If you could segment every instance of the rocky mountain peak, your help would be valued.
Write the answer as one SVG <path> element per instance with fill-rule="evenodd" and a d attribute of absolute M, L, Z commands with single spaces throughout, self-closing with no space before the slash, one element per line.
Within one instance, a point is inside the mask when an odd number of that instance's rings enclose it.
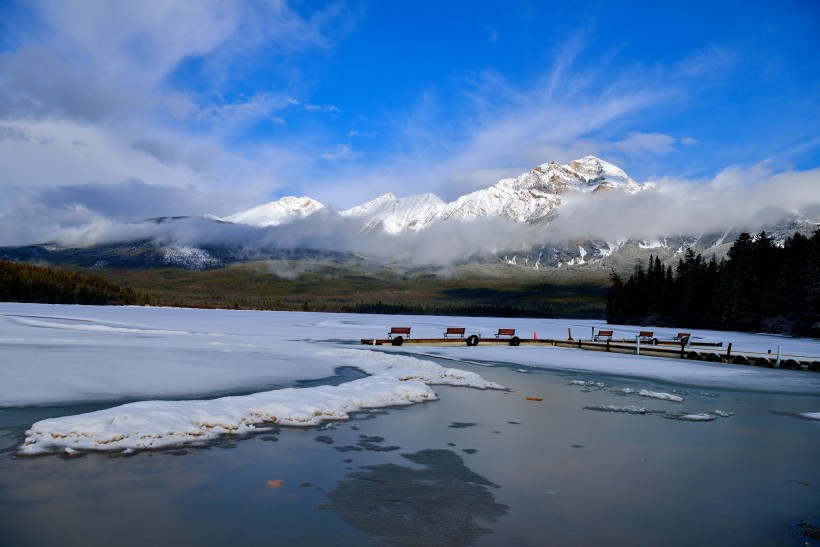
<path fill-rule="evenodd" d="M 565 165 L 552 161 L 537 166 L 532 170 L 517 177 L 499 180 L 491 186 L 460 197 L 453 202 L 445 203 L 433 194 L 423 194 L 401 198 L 390 193 L 386 193 L 366 203 L 341 212 L 341 216 L 359 219 L 363 230 L 381 229 L 388 233 L 394 234 L 407 230 L 417 231 L 435 222 L 446 220 L 468 220 L 486 217 L 500 217 L 523 223 L 543 223 L 551 220 L 562 203 L 562 195 L 572 191 L 583 193 L 620 190 L 630 194 L 641 190 L 647 186 L 634 182 L 624 171 L 612 164 L 593 156 L 587 156 Z M 278 201 L 227 217 L 226 220 L 263 226 L 275 225 L 308 215 L 325 206 L 309 198 L 285 197 Z"/>

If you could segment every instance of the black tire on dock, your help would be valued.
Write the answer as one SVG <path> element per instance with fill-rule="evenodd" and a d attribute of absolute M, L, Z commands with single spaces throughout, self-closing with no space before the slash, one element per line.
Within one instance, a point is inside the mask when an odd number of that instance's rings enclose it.
<path fill-rule="evenodd" d="M 772 361 L 769 359 L 765 357 L 758 357 L 754 362 L 754 366 L 757 366 L 771 368 L 774 366 Z"/>
<path fill-rule="evenodd" d="M 700 353 L 696 351 L 689 351 L 687 355 L 687 359 L 692 360 L 702 360 L 702 357 Z"/>
<path fill-rule="evenodd" d="M 716 353 L 712 352 L 710 352 L 706 357 L 706 361 L 711 362 L 722 362 L 722 359 L 720 355 Z"/>
<path fill-rule="evenodd" d="M 735 364 L 746 365 L 750 365 L 749 359 L 742 355 L 737 355 L 732 359 L 732 363 Z"/>
<path fill-rule="evenodd" d="M 510 338 L 509 343 L 510 346 L 519 346 L 520 344 L 520 338 L 517 336 L 512 336 L 514 337 Z"/>
<path fill-rule="evenodd" d="M 651 341 L 651 345 L 658 345 L 658 340 L 657 338 L 653 338 Z"/>
<path fill-rule="evenodd" d="M 479 337 L 476 335 L 469 335 L 471 336 L 467 337 L 466 342 L 467 346 L 477 346 L 479 342 Z"/>
<path fill-rule="evenodd" d="M 793 359 L 786 359 L 786 360 L 782 362 L 781 367 L 782 368 L 794 370 L 801 370 L 801 368 L 800 364 L 797 360 Z"/>
<path fill-rule="evenodd" d="M 403 344 L 403 340 L 404 341 L 402 336 L 397 336 L 396 338 L 392 339 L 392 345 L 395 346 L 400 346 Z"/>
<path fill-rule="evenodd" d="M 807 370 L 813 372 L 820 372 L 820 361 L 813 361 L 808 365 Z"/>

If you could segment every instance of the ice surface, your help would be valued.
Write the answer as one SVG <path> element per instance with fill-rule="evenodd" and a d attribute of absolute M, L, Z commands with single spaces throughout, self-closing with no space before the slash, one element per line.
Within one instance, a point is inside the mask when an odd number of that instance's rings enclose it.
<path fill-rule="evenodd" d="M 491 389 L 504 389 L 501 385 L 486 381 L 476 374 L 444 367 L 412 357 L 384 354 L 366 350 L 341 349 L 320 354 L 329 358 L 340 356 L 373 376 L 334 386 L 277 390 L 242 396 L 200 401 L 151 401 L 132 403 L 91 413 L 43 420 L 31 426 L 20 452 L 29 455 L 53 452 L 65 449 L 107 451 L 129 449 L 153 449 L 184 444 L 200 444 L 224 434 L 242 435 L 257 432 L 259 425 L 316 426 L 327 420 L 346 420 L 350 413 L 372 408 L 412 404 L 437 399 L 436 394 L 425 384 L 443 384 Z"/>
<path fill-rule="evenodd" d="M 125 307 L 61 306 L 1 303 L 0 308 L 0 407 L 46 406 L 80 402 L 110 403 L 113 408 L 77 417 L 59 417 L 34 424 L 25 451 L 32 453 L 68 447 L 76 450 L 166 446 L 189 441 L 199 443 L 225 432 L 247 433 L 270 422 L 308 425 L 341 418 L 359 409 L 429 400 L 436 397 L 429 385 L 444 383 L 482 388 L 499 388 L 474 373 L 436 366 L 427 356 L 448 360 L 457 368 L 459 361 L 488 365 L 507 364 L 520 371 L 542 368 L 593 374 L 596 380 L 605 375 L 647 379 L 670 384 L 789 393 L 820 394 L 820 374 L 579 350 L 540 345 L 515 347 L 494 345 L 435 347 L 410 345 L 366 347 L 358 345 L 361 338 L 382 338 L 393 325 L 412 325 L 414 337 L 439 337 L 446 327 L 456 324 L 483 338 L 493 338 L 499 327 L 516 328 L 519 333 L 537 333 L 538 339 L 566 339 L 570 329 L 574 338 L 590 339 L 592 327 L 615 329 L 615 338 L 632 339 L 642 327 L 610 325 L 597 321 L 326 314 Z M 693 340 L 733 342 L 735 354 L 742 351 L 775 352 L 779 344 L 784 355 L 820 355 L 820 341 L 728 332 L 692 331 Z M 282 389 L 294 382 L 331 376 L 338 367 L 353 366 L 371 376 L 335 387 Z M 658 339 L 672 339 L 678 329 L 654 328 Z M 674 401 L 672 393 L 645 390 L 650 397 Z M 806 408 L 805 418 L 820 419 L 820 413 Z M 678 415 L 677 419 L 707 419 L 696 415 Z"/>
<path fill-rule="evenodd" d="M 612 412 L 634 414 L 640 414 L 642 415 L 647 413 L 647 408 L 634 405 L 621 406 L 613 405 L 595 405 L 593 406 L 584 407 L 585 409 L 606 412 Z"/>

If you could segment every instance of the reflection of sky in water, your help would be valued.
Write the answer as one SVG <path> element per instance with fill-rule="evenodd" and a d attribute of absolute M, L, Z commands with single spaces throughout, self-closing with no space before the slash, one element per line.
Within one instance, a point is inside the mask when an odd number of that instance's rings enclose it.
<path fill-rule="evenodd" d="M 115 458 L 94 454 L 73 460 L 51 457 L 20 460 L 0 459 L 0 544 L 128 545 L 197 543 L 201 545 L 303 543 L 360 544 L 368 538 L 329 510 L 319 510 L 338 483 L 363 466 L 391 464 L 422 469 L 401 455 L 431 448 L 457 453 L 469 469 L 500 487 L 490 489 L 496 502 L 510 507 L 497 522 L 480 521 L 495 532 L 478 538 L 477 544 L 663 544 L 667 545 L 772 543 L 789 544 L 802 540 L 791 526 L 817 514 L 820 485 L 818 423 L 787 415 L 816 409 L 816 397 L 685 388 L 633 380 L 532 372 L 524 375 L 508 368 L 463 366 L 512 389 L 511 393 L 435 386 L 442 400 L 377 414 L 374 420 L 365 415 L 320 431 L 283 429 L 271 443 L 262 436 L 205 449 L 189 449 L 181 457 L 162 452 Z M 656 416 L 584 411 L 586 405 L 633 405 L 655 410 L 694 413 L 722 410 L 735 415 L 705 423 L 680 422 Z M 401 446 L 395 451 L 340 451 L 335 448 L 358 445 L 363 435 L 384 437 L 383 446 Z M 621 393 L 626 388 L 679 394 L 683 404 Z M 569 382 L 575 379 L 599 379 L 608 387 L 592 390 Z M 328 436 L 333 442 L 316 442 L 318 436 Z M 542 402 L 526 401 L 526 396 L 543 398 Z"/>

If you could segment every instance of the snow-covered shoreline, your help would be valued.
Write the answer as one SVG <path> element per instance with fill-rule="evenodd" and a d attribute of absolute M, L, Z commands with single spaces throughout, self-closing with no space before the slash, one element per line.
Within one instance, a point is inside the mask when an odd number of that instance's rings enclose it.
<path fill-rule="evenodd" d="M 444 367 L 412 357 L 387 355 L 366 350 L 337 350 L 354 365 L 372 375 L 336 386 L 321 386 L 309 388 L 289 388 L 243 396 L 225 397 L 212 400 L 135 402 L 85 414 L 47 419 L 36 423 L 26 432 L 27 436 L 18 453 L 25 455 L 35 455 L 62 451 L 71 454 L 81 451 L 128 451 L 164 448 L 183 445 L 200 445 L 224 435 L 245 435 L 262 432 L 274 425 L 304 427 L 317 426 L 327 421 L 348 419 L 351 413 L 378 408 L 407 405 L 434 400 L 438 397 L 428 384 L 452 385 L 486 389 L 505 389 L 499 385 L 485 380 L 476 374 Z M 335 352 L 324 352 L 329 357 Z"/>

